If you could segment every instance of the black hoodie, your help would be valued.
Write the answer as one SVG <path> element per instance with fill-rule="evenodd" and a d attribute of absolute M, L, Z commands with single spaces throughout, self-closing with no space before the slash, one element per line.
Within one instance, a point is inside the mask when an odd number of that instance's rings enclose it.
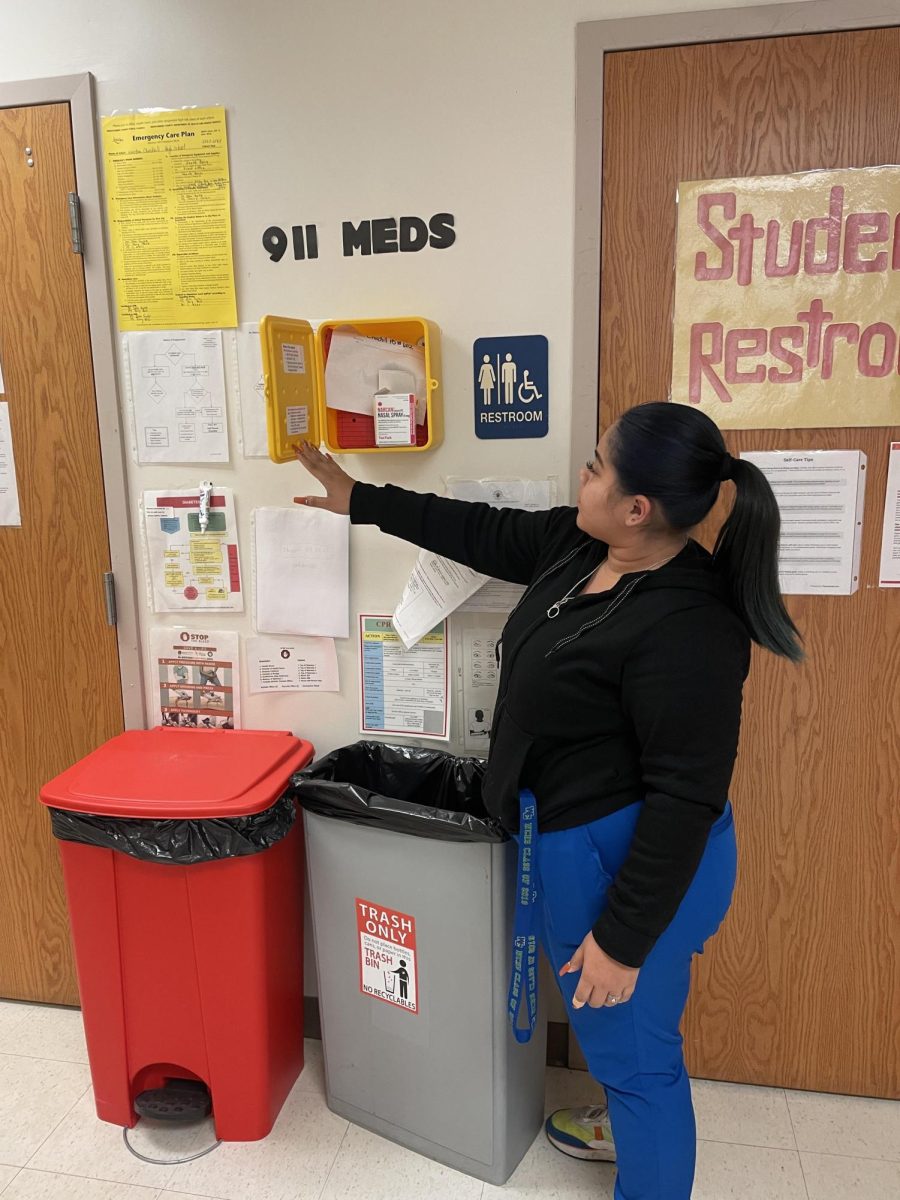
<path fill-rule="evenodd" d="M 518 827 L 518 789 L 528 786 L 536 794 L 541 833 L 581 826 L 643 799 L 632 846 L 593 932 L 600 947 L 620 964 L 640 966 L 674 915 L 699 865 L 711 826 L 725 808 L 738 745 L 743 684 L 750 666 L 750 638 L 728 599 L 727 586 L 708 552 L 693 540 L 662 569 L 623 576 L 611 591 L 583 596 L 578 586 L 554 619 L 547 611 L 604 559 L 608 547 L 577 529 L 575 508 L 529 513 L 356 483 L 350 499 L 351 522 L 366 523 L 491 576 L 530 586 L 506 624 L 502 640 L 501 671 L 484 792 L 487 808 L 512 832 Z"/>

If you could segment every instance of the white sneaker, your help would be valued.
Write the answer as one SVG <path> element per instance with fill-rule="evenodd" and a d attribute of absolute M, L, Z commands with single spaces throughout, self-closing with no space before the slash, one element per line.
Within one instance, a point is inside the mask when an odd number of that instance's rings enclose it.
<path fill-rule="evenodd" d="M 607 1106 L 594 1106 L 579 1108 L 559 1109 L 547 1119 L 545 1127 L 547 1138 L 556 1149 L 573 1158 L 591 1161 L 615 1161 L 616 1153 Z"/>

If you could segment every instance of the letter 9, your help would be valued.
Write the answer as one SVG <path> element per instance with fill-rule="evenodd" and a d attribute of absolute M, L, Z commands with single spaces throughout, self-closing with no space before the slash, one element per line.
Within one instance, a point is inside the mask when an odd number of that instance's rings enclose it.
<path fill-rule="evenodd" d="M 261 238 L 264 249 L 269 253 L 272 262 L 280 262 L 288 247 L 288 239 L 284 230 L 276 226 L 268 227 Z"/>

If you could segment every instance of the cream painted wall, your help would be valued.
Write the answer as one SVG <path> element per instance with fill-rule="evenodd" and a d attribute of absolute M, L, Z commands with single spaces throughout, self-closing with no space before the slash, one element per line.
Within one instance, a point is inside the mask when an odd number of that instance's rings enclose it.
<path fill-rule="evenodd" d="M 437 451 L 420 456 L 346 457 L 347 470 L 367 480 L 438 491 L 447 474 L 569 475 L 573 258 L 574 50 L 576 22 L 713 7 L 688 0 L 418 0 L 332 0 L 318 4 L 223 0 L 0 0 L 0 80 L 10 81 L 89 71 L 96 76 L 99 111 L 223 104 L 228 110 L 235 259 L 240 321 L 256 320 L 266 312 L 321 318 L 422 313 L 443 329 L 446 441 Z M 474 438 L 470 379 L 472 342 L 479 335 L 544 333 L 550 341 L 550 434 L 544 439 L 484 443 Z M 149 486 L 195 486 L 210 470 L 215 482 L 235 489 L 245 578 L 251 577 L 250 513 L 258 505 L 286 505 L 304 485 L 299 468 L 239 457 L 235 411 L 231 411 L 231 468 L 128 466 L 132 500 Z M 243 697 L 245 725 L 294 729 L 325 751 L 357 736 L 356 642 L 339 643 L 342 695 Z M 450 250 L 344 259 L 339 248 L 340 221 L 394 215 L 430 216 L 441 210 L 456 214 L 457 242 Z M 352 533 L 352 612 L 392 610 L 415 552 L 369 528 Z M 259 241 L 267 225 L 318 224 L 321 256 L 316 262 L 271 264 Z M 212 626 L 252 633 L 252 611 L 240 616 L 213 616 Z M 142 609 L 142 626 L 179 623 Z"/>
<path fill-rule="evenodd" d="M 575 22 L 711 6 L 678 0 L 555 0 L 459 0 L 454 3 L 344 0 L 315 5 L 266 0 L 247 5 L 226 0 L 32 0 L 27 4 L 0 4 L 0 78 L 6 81 L 92 71 L 100 114 L 142 107 L 224 104 L 228 115 L 239 320 L 255 320 L 268 311 L 316 318 L 423 313 L 442 326 L 447 438 L 440 449 L 422 456 L 346 457 L 347 470 L 373 482 L 393 481 L 422 490 L 440 489 L 447 474 L 569 474 Z M 487 442 L 474 438 L 470 368 L 473 338 L 502 333 L 544 332 L 550 340 L 550 433 L 545 439 Z M 285 505 L 304 487 L 299 468 L 239 456 L 235 411 L 231 411 L 231 468 L 128 466 L 132 498 L 147 486 L 194 486 L 209 470 L 217 483 L 235 488 L 245 578 L 250 579 L 250 512 L 257 505 Z M 357 736 L 356 647 L 353 639 L 340 644 L 342 695 L 244 697 L 245 725 L 292 728 L 325 750 Z M 339 248 L 341 220 L 410 214 L 427 218 L 441 210 L 456 214 L 457 242 L 450 250 L 344 259 Z M 370 529 L 352 531 L 352 610 L 391 611 L 415 552 Z M 320 260 L 271 264 L 259 241 L 266 226 L 312 222 L 319 226 Z M 212 625 L 252 632 L 252 612 L 213 618 Z M 176 617 L 154 616 L 143 606 L 143 626 L 178 623 Z"/>

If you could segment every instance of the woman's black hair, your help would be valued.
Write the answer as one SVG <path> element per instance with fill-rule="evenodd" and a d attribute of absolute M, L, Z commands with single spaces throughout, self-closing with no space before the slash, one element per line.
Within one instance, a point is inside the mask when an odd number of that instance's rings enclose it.
<path fill-rule="evenodd" d="M 718 426 L 701 411 L 679 403 L 646 403 L 629 409 L 617 420 L 610 438 L 611 459 L 624 495 L 644 495 L 656 501 L 672 530 L 686 531 L 700 524 L 716 503 L 722 481 L 733 478 L 737 494 L 734 505 L 719 534 L 713 551 L 716 565 L 728 582 L 734 607 L 743 620 L 752 639 L 766 649 L 797 663 L 804 658 L 801 636 L 784 605 L 779 584 L 778 561 L 780 514 L 772 488 L 762 471 L 750 461 L 731 457 Z"/>

